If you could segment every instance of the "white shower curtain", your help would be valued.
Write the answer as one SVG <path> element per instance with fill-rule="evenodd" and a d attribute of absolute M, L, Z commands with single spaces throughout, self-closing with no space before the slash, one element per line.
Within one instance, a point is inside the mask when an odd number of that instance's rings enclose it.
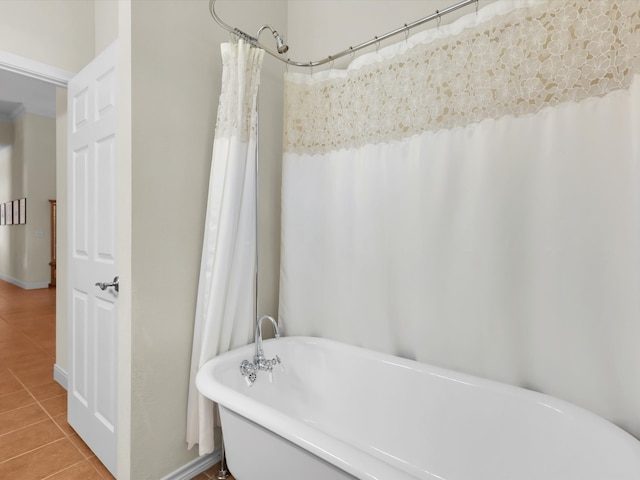
<path fill-rule="evenodd" d="M 640 436 L 640 348 L 640 62 L 640 2 L 632 0 L 502 1 L 490 5 L 450 25 L 426 31 L 398 44 L 358 59 L 346 70 L 288 75 L 285 84 L 285 150 L 283 174 L 280 319 L 290 334 L 324 336 L 540 390 L 585 406 Z"/>
<path fill-rule="evenodd" d="M 222 90 L 220 97 L 213 150 L 203 248 L 195 318 L 187 418 L 187 440 L 189 448 L 198 443 L 200 456 L 214 451 L 214 403 L 197 392 L 194 379 L 198 369 L 208 360 L 219 354 L 252 341 L 255 296 L 254 283 L 255 259 L 255 169 L 257 133 L 257 95 L 264 52 L 240 40 L 236 43 L 221 44 L 223 67 Z"/>

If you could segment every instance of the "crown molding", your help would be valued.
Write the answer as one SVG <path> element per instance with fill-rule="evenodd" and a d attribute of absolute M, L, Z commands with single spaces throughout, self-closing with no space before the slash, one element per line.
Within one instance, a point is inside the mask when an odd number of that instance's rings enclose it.
<path fill-rule="evenodd" d="M 28 112 L 24 104 L 20 104 L 11 112 L 9 118 L 10 116 L 11 121 L 14 122 L 18 119 L 24 114 Z"/>
<path fill-rule="evenodd" d="M 62 87 L 66 87 L 69 81 L 74 77 L 74 73 L 43 63 L 4 51 L 0 51 L 0 69 L 27 76 L 35 79 L 40 80 Z"/>
<path fill-rule="evenodd" d="M 48 111 L 41 110 L 35 109 L 30 109 L 26 108 L 24 104 L 19 104 L 14 110 L 9 113 L 0 112 L 0 123 L 14 123 L 23 115 L 27 113 L 44 117 L 49 118 L 55 118 L 55 115 L 53 115 Z"/>

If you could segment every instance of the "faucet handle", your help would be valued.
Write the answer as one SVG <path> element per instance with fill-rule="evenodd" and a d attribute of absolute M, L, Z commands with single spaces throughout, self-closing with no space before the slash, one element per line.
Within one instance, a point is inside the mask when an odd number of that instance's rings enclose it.
<path fill-rule="evenodd" d="M 286 369 L 279 356 L 277 355 L 276 355 L 272 362 L 273 362 L 274 366 L 277 364 L 277 366 L 278 364 L 282 373 L 286 372 Z"/>
<path fill-rule="evenodd" d="M 240 371 L 245 381 L 249 387 L 253 386 L 253 385 L 257 378 L 257 374 L 256 367 L 252 363 L 245 359 L 240 366 Z"/>

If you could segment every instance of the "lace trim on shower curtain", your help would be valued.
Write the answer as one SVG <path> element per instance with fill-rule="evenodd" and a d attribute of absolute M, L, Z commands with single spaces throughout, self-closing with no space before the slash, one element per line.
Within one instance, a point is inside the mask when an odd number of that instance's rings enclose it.
<path fill-rule="evenodd" d="M 251 137 L 256 135 L 257 121 L 256 122 L 257 112 L 256 104 L 260 78 L 260 71 L 264 54 L 264 50 L 253 47 L 239 38 L 237 52 L 233 49 L 231 44 L 222 44 L 221 49 L 223 68 L 222 88 L 220 93 L 215 133 L 216 138 L 229 138 L 234 136 L 246 144 Z"/>
<path fill-rule="evenodd" d="M 519 9 L 463 30 L 460 34 L 418 45 L 390 59 L 363 66 L 326 80 L 297 82 L 289 78 L 285 84 L 285 117 L 284 148 L 286 152 L 313 154 L 406 138 L 423 132 L 462 127 L 487 119 L 510 115 L 518 116 L 538 112 L 545 107 L 602 95 L 615 90 L 628 88 L 635 73 L 640 73 L 640 0 L 554 0 Z"/>

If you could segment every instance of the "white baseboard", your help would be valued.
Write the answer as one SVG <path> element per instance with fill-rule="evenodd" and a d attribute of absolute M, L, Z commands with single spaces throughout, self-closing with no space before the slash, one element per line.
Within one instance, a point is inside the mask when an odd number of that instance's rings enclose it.
<path fill-rule="evenodd" d="M 66 371 L 62 369 L 59 365 L 55 364 L 54 363 L 53 372 L 53 376 L 54 380 L 58 383 L 66 390 L 68 389 L 68 376 Z"/>
<path fill-rule="evenodd" d="M 28 290 L 33 289 L 49 288 L 49 282 L 31 282 L 29 283 L 18 280 L 3 274 L 0 274 L 0 279 L 12 284 Z"/>
<path fill-rule="evenodd" d="M 161 480 L 189 480 L 203 472 L 209 469 L 221 460 L 221 449 L 216 449 L 212 454 L 201 456 L 186 464 L 180 468 L 166 476 Z"/>

